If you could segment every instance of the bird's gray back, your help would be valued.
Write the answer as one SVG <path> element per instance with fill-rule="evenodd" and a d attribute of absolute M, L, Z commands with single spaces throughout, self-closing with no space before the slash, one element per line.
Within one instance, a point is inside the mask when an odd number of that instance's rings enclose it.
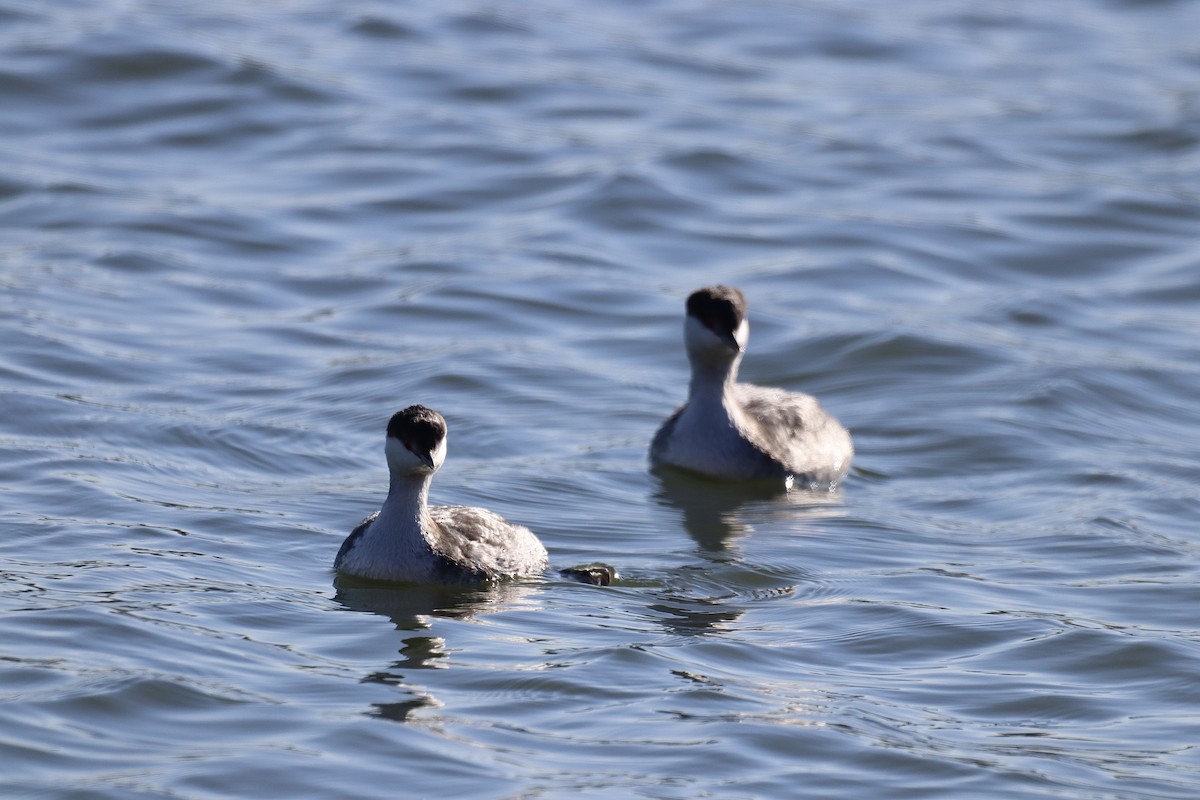
<path fill-rule="evenodd" d="M 750 384 L 738 384 L 734 387 L 735 397 L 751 428 L 745 432 L 750 440 L 773 460 L 782 464 L 800 480 L 815 482 L 838 481 L 845 473 L 854 454 L 850 435 L 839 422 L 822 408 L 816 398 L 810 395 L 772 387 L 763 387 Z"/>

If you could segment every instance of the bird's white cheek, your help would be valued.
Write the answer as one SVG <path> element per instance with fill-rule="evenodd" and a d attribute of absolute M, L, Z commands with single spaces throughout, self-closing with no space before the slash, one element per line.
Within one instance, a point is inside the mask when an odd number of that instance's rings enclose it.
<path fill-rule="evenodd" d="M 745 349 L 749 335 L 749 328 L 748 321 L 744 319 L 742 321 L 734 333 L 735 340 L 742 349 Z"/>
<path fill-rule="evenodd" d="M 689 316 L 685 319 L 684 330 L 684 338 L 686 347 L 691 351 L 701 353 L 722 347 L 722 343 L 719 337 L 706 327 L 694 317 Z"/>

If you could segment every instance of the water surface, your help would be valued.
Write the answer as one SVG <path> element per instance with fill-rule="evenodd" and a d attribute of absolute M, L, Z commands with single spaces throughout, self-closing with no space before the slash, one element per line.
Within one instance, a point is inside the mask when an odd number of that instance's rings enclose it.
<path fill-rule="evenodd" d="M 980 5 L 968 2 L 534 3 L 171 3 L 132 1 L 0 5 L 0 786 L 5 796 L 51 798 L 565 797 L 1194 798 L 1200 783 L 1200 551 L 1196 397 L 1200 395 L 1200 48 L 1200 6 L 1182 1 Z M 816 393 L 856 436 L 857 468 L 838 493 L 780 495 L 648 473 L 644 453 L 655 428 L 684 397 L 681 306 L 690 289 L 719 280 L 742 287 L 752 307 L 745 380 Z M 344 535 L 383 499 L 383 428 L 392 411 L 416 401 L 441 410 L 450 425 L 450 457 L 433 485 L 435 501 L 485 505 L 537 530 L 557 566 L 605 561 L 623 575 L 611 588 L 547 578 L 472 590 L 335 588 L 329 565 Z"/>

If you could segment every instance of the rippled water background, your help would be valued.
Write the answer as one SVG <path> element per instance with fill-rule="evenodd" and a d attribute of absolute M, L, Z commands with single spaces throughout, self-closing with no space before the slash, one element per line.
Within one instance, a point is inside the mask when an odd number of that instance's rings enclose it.
<path fill-rule="evenodd" d="M 1200 791 L 1200 413 L 1200 4 L 1188 2 L 707 2 L 179 2 L 0 2 L 0 795 L 17 798 L 438 797 L 1195 798 Z M 644 458 L 651 432 L 684 395 L 681 302 L 691 288 L 720 280 L 745 289 L 753 316 L 746 379 L 817 393 L 856 435 L 857 469 L 838 495 L 777 497 L 650 476 Z M 624 577 L 608 589 L 547 579 L 480 590 L 335 591 L 329 565 L 344 534 L 383 498 L 382 429 L 390 412 L 415 401 L 441 409 L 451 425 L 450 459 L 434 485 L 435 501 L 486 505 L 537 530 L 558 566 L 606 561 Z"/>

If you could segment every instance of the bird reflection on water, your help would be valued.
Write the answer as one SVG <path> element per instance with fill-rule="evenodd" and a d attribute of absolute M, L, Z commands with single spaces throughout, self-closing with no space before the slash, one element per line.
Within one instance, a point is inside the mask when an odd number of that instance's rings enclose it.
<path fill-rule="evenodd" d="M 335 600 L 350 611 L 373 613 L 389 618 L 397 630 L 419 634 L 404 638 L 399 658 L 384 668 L 365 675 L 361 682 L 392 686 L 406 693 L 406 699 L 385 703 L 374 703 L 368 715 L 399 722 L 409 721 L 411 715 L 422 709 L 439 707 L 443 704 L 434 696 L 406 679 L 406 675 L 414 671 L 446 668 L 447 649 L 445 640 L 441 636 L 426 635 L 432 628 L 431 618 L 466 620 L 524 604 L 537 588 L 533 584 L 510 583 L 491 583 L 468 585 L 422 584 L 386 584 L 339 576 L 335 581 Z"/>
<path fill-rule="evenodd" d="M 668 467 L 659 467 L 652 471 L 660 483 L 653 496 L 660 505 L 679 511 L 685 528 L 703 552 L 714 553 L 726 550 L 730 544 L 752 529 L 736 513 L 745 506 L 756 505 L 795 515 L 805 520 L 843 516 L 841 490 L 819 490 L 785 489 L 780 483 L 768 481 L 747 481 L 733 482 L 719 481 Z"/>

